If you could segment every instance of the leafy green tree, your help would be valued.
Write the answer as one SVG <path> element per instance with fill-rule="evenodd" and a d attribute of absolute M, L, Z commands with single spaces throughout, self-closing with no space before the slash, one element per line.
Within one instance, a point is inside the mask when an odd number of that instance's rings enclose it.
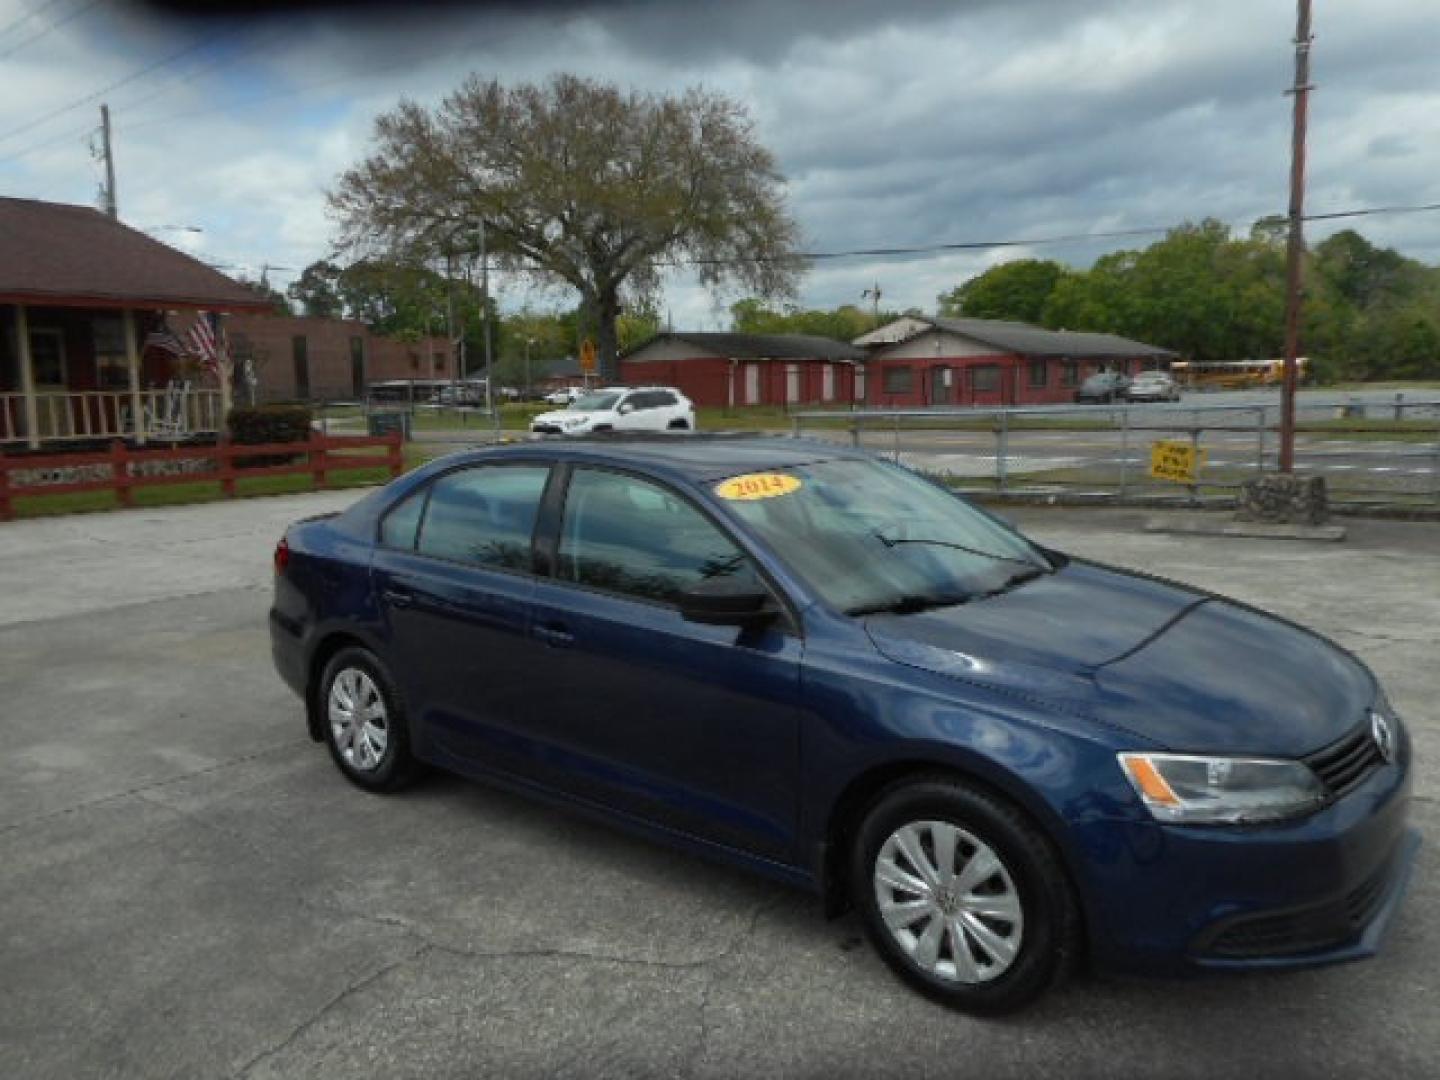
<path fill-rule="evenodd" d="M 242 275 L 235 278 L 238 284 L 270 303 L 274 314 L 287 316 L 293 314 L 288 301 L 285 296 L 268 283 L 265 279 L 256 280 L 248 278 Z"/>
<path fill-rule="evenodd" d="M 958 316 L 1038 323 L 1043 317 L 1045 305 L 1065 270 L 1060 264 L 1049 260 L 1024 259 L 1000 264 L 991 268 L 938 297 L 940 316 Z"/>
<path fill-rule="evenodd" d="M 342 314 L 342 302 L 338 287 L 342 269 L 331 261 L 321 259 L 305 267 L 298 278 L 287 288 L 286 295 L 300 305 L 305 315 L 315 317 L 336 317 Z"/>
<path fill-rule="evenodd" d="M 749 298 L 731 304 L 731 327 L 735 332 L 764 334 L 804 334 L 827 337 L 848 342 L 874 328 L 877 324 L 874 313 L 848 303 L 833 309 L 803 309 L 793 306 L 778 310 L 767 307 L 761 299 Z M 881 312 L 880 322 L 894 318 L 892 313 Z"/>
<path fill-rule="evenodd" d="M 398 261 L 420 261 L 449 251 L 472 249 L 479 224 L 485 222 L 490 255 L 504 267 L 575 288 L 594 324 L 604 377 L 614 378 L 622 301 L 654 296 L 664 267 L 679 262 L 695 266 L 702 283 L 714 287 L 734 282 L 764 295 L 791 295 L 802 266 L 793 256 L 798 231 L 784 204 L 783 180 L 770 153 L 755 140 L 752 122 L 738 101 L 695 88 L 675 97 L 632 91 L 570 75 L 560 75 L 543 84 L 509 87 L 473 76 L 433 110 L 409 101 L 377 119 L 373 153 L 342 176 L 330 196 L 346 245 L 361 252 L 384 251 Z"/>

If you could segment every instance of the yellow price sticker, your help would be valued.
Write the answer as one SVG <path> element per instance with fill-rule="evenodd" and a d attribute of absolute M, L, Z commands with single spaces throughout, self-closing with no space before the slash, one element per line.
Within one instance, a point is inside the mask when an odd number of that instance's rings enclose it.
<path fill-rule="evenodd" d="M 716 485 L 714 491 L 719 498 L 732 501 L 748 501 L 772 498 L 790 494 L 802 487 L 802 480 L 792 475 L 777 473 L 755 473 L 733 477 Z"/>

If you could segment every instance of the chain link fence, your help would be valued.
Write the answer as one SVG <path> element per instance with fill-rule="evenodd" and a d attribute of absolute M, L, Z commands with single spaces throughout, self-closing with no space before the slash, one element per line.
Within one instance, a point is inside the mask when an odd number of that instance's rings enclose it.
<path fill-rule="evenodd" d="M 1242 481 L 1276 469 L 1279 451 L 1279 407 L 1276 401 L 1237 403 L 1131 404 L 985 409 L 875 409 L 851 412 L 807 411 L 791 415 L 792 433 L 842 441 L 882 453 L 965 491 L 1080 501 L 1159 502 L 1221 506 L 1233 503 Z M 1415 399 L 1397 395 L 1393 401 L 1297 402 L 1295 464 L 1298 473 L 1325 476 L 1332 504 L 1440 510 L 1440 398 Z M 1191 484 L 1158 479 L 1150 475 L 1151 455 L 1157 443 L 1178 441 L 1194 447 L 1201 461 Z"/>

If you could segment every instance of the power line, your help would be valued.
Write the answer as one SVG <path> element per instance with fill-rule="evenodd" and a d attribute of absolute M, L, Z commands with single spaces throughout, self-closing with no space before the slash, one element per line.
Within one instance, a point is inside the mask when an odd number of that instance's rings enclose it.
<path fill-rule="evenodd" d="M 102 0 L 87 0 L 89 1 L 46 26 L 29 37 L 11 46 L 4 51 L 0 53 L 0 60 L 5 59 L 55 30 L 67 24 L 97 6 Z M 21 19 L 12 24 L 6 29 L 12 29 L 25 20 Z"/>
<path fill-rule="evenodd" d="M 53 110 L 20 126 L 0 135 L 0 142 L 31 130 L 51 120 L 97 100 L 107 94 L 131 83 L 212 43 L 212 39 L 202 39 L 145 66 L 85 96 Z"/>
<path fill-rule="evenodd" d="M 258 36 L 231 53 L 216 57 L 207 63 L 201 63 L 167 81 L 151 92 L 119 104 L 116 111 L 123 116 L 123 111 L 137 109 L 158 97 L 201 76 L 229 67 L 251 53 L 274 42 L 285 35 L 282 31 L 274 34 Z M 1 160 L 16 161 L 60 143 L 92 135 L 95 129 L 92 125 L 88 125 L 40 141 L 8 154 Z"/>
<path fill-rule="evenodd" d="M 4 37 L 14 30 L 32 19 L 36 18 L 55 5 L 60 0 L 47 0 L 39 6 L 33 9 L 28 9 L 22 14 L 0 29 L 0 38 Z"/>

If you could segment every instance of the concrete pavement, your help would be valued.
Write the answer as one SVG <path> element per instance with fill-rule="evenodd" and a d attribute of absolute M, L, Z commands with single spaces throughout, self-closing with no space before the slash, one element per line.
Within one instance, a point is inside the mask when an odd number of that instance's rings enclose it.
<path fill-rule="evenodd" d="M 1436 649 L 1440 612 L 1440 528 L 1360 520 L 1347 543 L 1325 546 L 1143 534 L 1141 513 L 1037 510 L 1010 514 L 1039 539 L 1061 548 L 1223 590 L 1326 631 L 1374 665 L 1415 734 L 1421 759 L 1414 817 L 1427 839 L 1410 897 L 1385 951 L 1374 962 L 1300 975 L 1163 984 L 1080 978 L 1021 1017 L 985 1023 L 946 1012 L 901 987 L 861 941 L 852 918 L 826 923 L 806 897 L 486 788 L 438 775 L 397 798 L 369 797 L 346 784 L 302 731 L 299 705 L 270 671 L 265 626 L 271 547 L 289 519 L 342 506 L 356 495 L 344 492 L 0 525 L 0 883 L 0 1077 L 80 1077 L 877 1076 L 1418 1077 L 1440 1075 L 1440 932 L 1435 850 L 1440 834 Z"/>

